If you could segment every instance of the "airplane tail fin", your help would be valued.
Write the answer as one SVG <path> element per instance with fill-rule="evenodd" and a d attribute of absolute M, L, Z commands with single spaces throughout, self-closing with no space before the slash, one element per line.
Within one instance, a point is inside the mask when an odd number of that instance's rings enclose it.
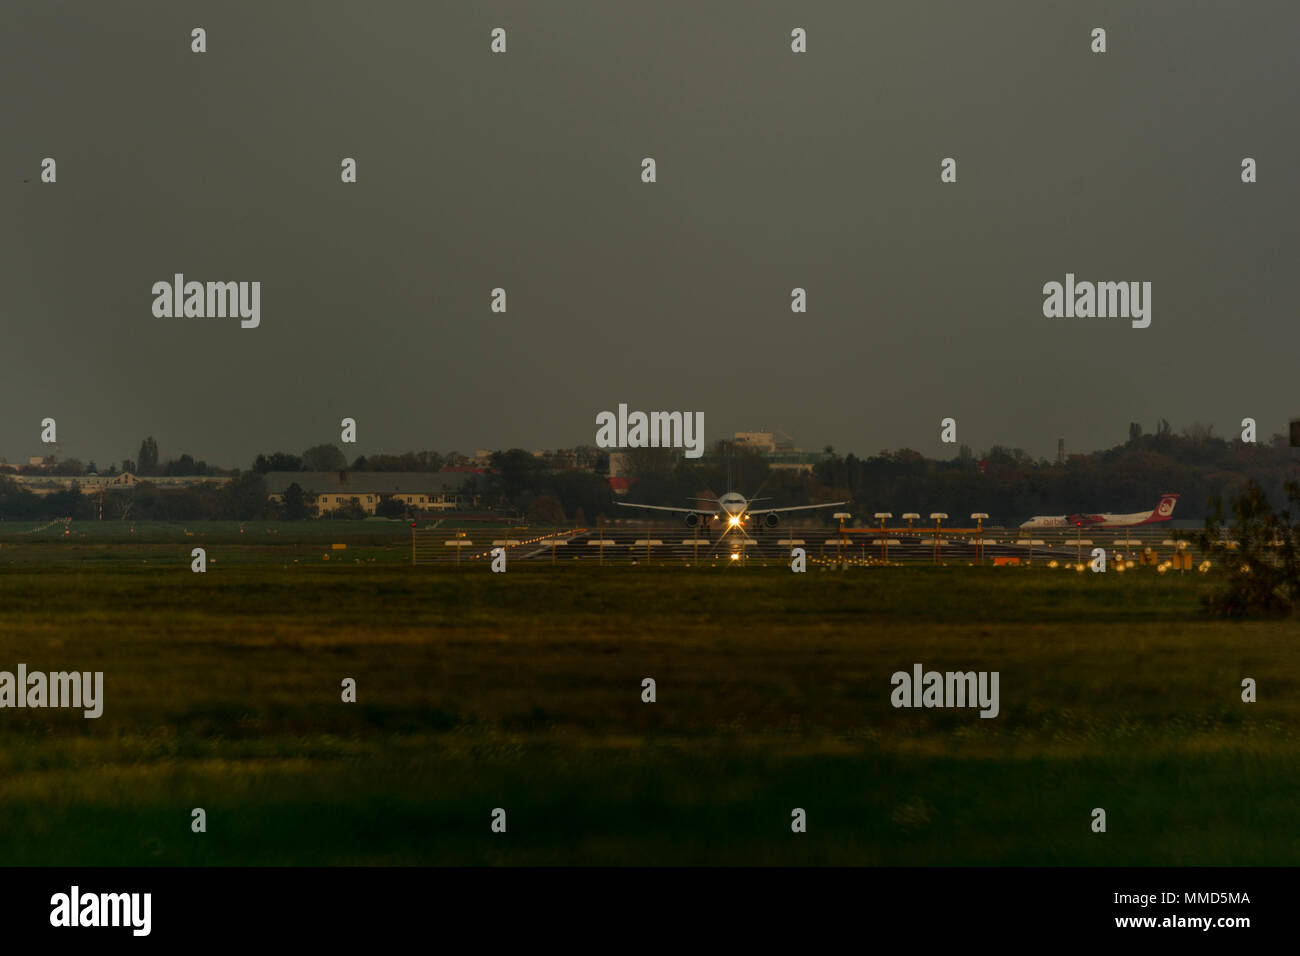
<path fill-rule="evenodd" d="M 1152 523 L 1165 521 L 1171 519 L 1179 494 L 1173 493 L 1165 493 L 1161 498 L 1157 506 L 1154 510 L 1148 521 Z"/>

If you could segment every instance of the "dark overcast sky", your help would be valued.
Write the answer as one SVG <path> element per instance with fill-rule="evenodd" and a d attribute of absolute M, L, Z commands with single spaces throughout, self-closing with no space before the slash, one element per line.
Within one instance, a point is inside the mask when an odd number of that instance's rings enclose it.
<path fill-rule="evenodd" d="M 956 416 L 959 440 L 979 450 L 997 442 L 1052 457 L 1059 436 L 1076 452 L 1124 441 L 1129 421 L 1208 422 L 1227 435 L 1249 414 L 1267 437 L 1297 413 L 1298 3 L 792 2 L 170 2 L 5 2 L 0 21 L 0 457 L 40 455 L 39 420 L 56 417 L 64 456 L 119 462 L 152 433 L 166 458 L 184 451 L 222 465 L 246 465 L 255 453 L 337 440 L 342 416 L 359 420 L 358 453 L 591 444 L 602 408 L 703 410 L 709 441 L 741 429 L 782 428 L 808 449 L 828 443 L 864 454 L 905 445 L 940 456 L 939 419 Z M 262 327 L 243 331 L 234 320 L 154 319 L 150 286 L 178 271 L 195 280 L 261 280 Z M 1042 285 L 1070 271 L 1082 279 L 1152 281 L 1153 323 L 1042 317 Z M 1240 183 L 1241 157 L 1259 160 L 1259 184 Z M 358 159 L 359 183 L 339 183 L 341 157 Z M 508 29 L 508 54 L 488 52 L 492 27 Z M 208 29 L 208 53 L 189 53 L 191 27 Z M 1089 52 L 1091 27 L 1107 28 L 1109 53 Z M 808 315 L 789 312 L 792 287 L 808 289 Z M 42 157 L 58 160 L 58 184 L 38 182 Z M 939 183 L 939 161 L 957 158 L 958 184 Z M 507 288 L 509 313 L 489 312 L 489 291 Z M 789 52 L 793 27 L 808 30 L 808 54 Z M 639 182 L 644 156 L 658 160 L 658 184 Z"/>

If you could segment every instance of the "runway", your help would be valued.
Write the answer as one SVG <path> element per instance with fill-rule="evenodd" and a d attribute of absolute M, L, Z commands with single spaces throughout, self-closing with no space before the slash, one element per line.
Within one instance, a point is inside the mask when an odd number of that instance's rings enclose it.
<path fill-rule="evenodd" d="M 1105 548 L 1109 561 L 1121 557 L 1136 561 L 1147 547 L 1164 559 L 1179 549 L 1172 530 L 1158 528 L 1086 530 L 1079 536 L 1074 530 L 1029 532 L 1016 528 L 984 528 L 981 534 L 971 530 L 899 529 L 839 529 L 832 527 L 775 528 L 756 531 L 703 532 L 677 524 L 653 526 L 612 526 L 578 529 L 475 529 L 462 535 L 442 529 L 426 529 L 413 534 L 413 563 L 443 563 L 490 562 L 494 549 L 504 549 L 508 562 L 592 562 L 622 565 L 683 565 L 732 563 L 789 564 L 794 548 L 802 548 L 810 563 L 851 563 L 856 565 L 935 564 L 951 565 L 1072 563 L 1091 559 L 1094 548 Z"/>

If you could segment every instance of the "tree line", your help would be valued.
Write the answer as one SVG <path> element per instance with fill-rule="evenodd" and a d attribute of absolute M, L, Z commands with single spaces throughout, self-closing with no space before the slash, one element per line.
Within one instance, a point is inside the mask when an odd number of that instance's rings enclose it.
<path fill-rule="evenodd" d="M 1180 493 L 1175 519 L 1202 520 L 1211 513 L 1214 498 L 1236 498 L 1253 480 L 1276 506 L 1286 500 L 1285 483 L 1297 475 L 1297 459 L 1281 434 L 1262 444 L 1216 438 L 1206 426 L 1194 425 L 1177 434 L 1162 419 L 1154 433 L 1146 433 L 1134 422 L 1126 443 L 1085 455 L 1070 455 L 1064 463 L 1033 459 L 1021 450 L 995 446 L 976 455 L 963 445 L 951 460 L 930 460 L 912 451 L 883 452 L 868 458 L 834 454 L 833 448 L 814 471 L 829 490 L 849 494 L 863 512 L 940 511 L 963 517 L 975 512 L 989 513 L 991 524 L 1012 525 L 1034 515 L 1108 511 L 1122 514 L 1151 509 L 1164 492 Z"/>
<path fill-rule="evenodd" d="M 909 448 L 863 457 L 826 447 L 810 472 L 776 468 L 763 454 L 742 444 L 719 440 L 699 459 L 686 459 L 674 449 L 629 449 L 620 454 L 620 469 L 630 486 L 624 500 L 657 505 L 691 506 L 693 497 L 714 498 L 731 489 L 775 507 L 848 499 L 857 519 L 870 521 L 874 512 L 946 512 L 958 520 L 976 511 L 990 514 L 989 524 L 1016 524 L 1033 515 L 1099 511 L 1128 512 L 1150 509 L 1162 492 L 1180 493 L 1175 519 L 1204 520 L 1216 498 L 1235 498 L 1253 481 L 1267 500 L 1279 505 L 1285 498 L 1285 483 L 1296 476 L 1296 455 L 1280 434 L 1260 444 L 1217 438 L 1207 426 L 1193 425 L 1177 433 L 1162 419 L 1151 434 L 1134 422 L 1124 444 L 1058 462 L 1032 458 L 1021 449 L 996 446 L 977 453 L 962 445 L 950 459 L 930 459 Z M 281 452 L 257 455 L 248 470 L 222 471 L 185 455 L 159 463 L 157 442 L 148 437 L 135 460 L 122 463 L 142 479 L 135 488 L 107 490 L 103 496 L 103 519 L 203 520 L 302 519 L 316 514 L 306 488 L 293 485 L 278 503 L 269 501 L 263 476 L 269 472 L 434 472 L 469 461 L 463 455 L 430 451 L 360 456 L 349 462 L 341 449 L 331 443 L 314 446 L 297 455 Z M 494 452 L 483 474 L 466 474 L 462 491 L 475 493 L 482 508 L 534 524 L 588 524 L 604 518 L 648 520 L 651 514 L 618 507 L 604 472 L 609 456 L 595 449 L 583 448 L 543 458 L 521 448 Z M 41 496 L 0 475 L 0 519 L 98 518 L 101 495 L 73 488 Z M 148 478 L 174 474 L 229 476 L 231 481 L 174 488 L 152 483 Z M 381 502 L 380 516 L 399 517 L 410 514 L 404 504 L 390 500 Z M 330 513 L 339 518 L 364 516 L 358 507 Z M 589 467 L 570 467 L 577 460 Z"/>

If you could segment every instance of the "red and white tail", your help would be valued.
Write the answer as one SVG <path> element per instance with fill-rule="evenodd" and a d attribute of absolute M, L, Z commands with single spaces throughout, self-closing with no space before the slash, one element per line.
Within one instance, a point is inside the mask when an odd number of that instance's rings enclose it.
<path fill-rule="evenodd" d="M 1159 503 L 1152 513 L 1143 523 L 1156 523 L 1170 520 L 1174 511 L 1175 505 L 1179 495 L 1177 494 L 1163 494 Z"/>

